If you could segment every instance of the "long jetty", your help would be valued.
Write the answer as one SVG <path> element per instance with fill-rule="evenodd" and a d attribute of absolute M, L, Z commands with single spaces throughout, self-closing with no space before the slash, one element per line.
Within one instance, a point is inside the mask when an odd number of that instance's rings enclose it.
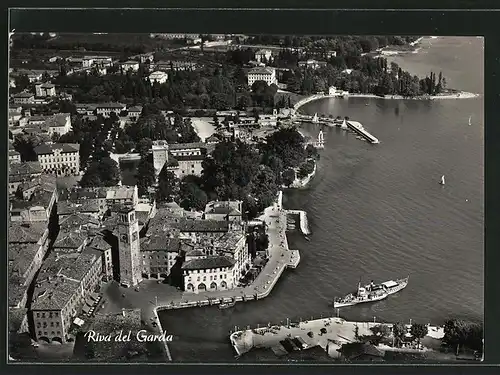
<path fill-rule="evenodd" d="M 372 144 L 376 144 L 380 143 L 378 139 L 366 130 L 360 122 L 349 120 L 338 120 L 331 118 L 319 117 L 315 118 L 315 116 L 299 114 L 295 114 L 295 119 L 298 121 L 322 124 L 331 127 L 340 127 L 346 130 L 350 130 L 354 132 L 365 139 Z"/>

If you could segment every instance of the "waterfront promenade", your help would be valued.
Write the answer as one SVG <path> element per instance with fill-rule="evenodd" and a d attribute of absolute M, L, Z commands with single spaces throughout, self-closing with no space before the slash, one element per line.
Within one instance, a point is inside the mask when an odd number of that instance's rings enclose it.
<path fill-rule="evenodd" d="M 286 325 L 273 325 L 240 331 L 235 332 L 230 335 L 231 344 L 238 355 L 246 353 L 253 348 L 263 348 L 276 349 L 280 347 L 280 341 L 290 338 L 300 337 L 310 347 L 319 346 L 329 353 L 330 357 L 335 358 L 339 356 L 338 350 L 343 344 L 357 342 L 359 337 L 373 335 L 371 328 L 383 324 L 392 330 L 392 324 L 369 322 L 351 322 L 338 317 L 333 317 L 297 322 L 292 322 L 288 321 Z M 428 325 L 428 339 L 441 340 L 444 334 L 443 328 L 439 327 L 435 327 Z M 387 346 L 383 349 L 396 351 L 396 349 Z"/>
<path fill-rule="evenodd" d="M 141 317 L 143 321 L 150 329 L 160 331 L 162 330 L 158 317 L 158 311 L 165 310 L 214 305 L 221 303 L 224 299 L 232 299 L 238 302 L 262 299 L 269 295 L 283 272 L 287 268 L 296 268 L 300 260 L 299 250 L 289 250 L 286 237 L 287 215 L 281 206 L 281 193 L 275 206 L 266 208 L 263 214 L 259 219 L 266 223 L 269 240 L 268 252 L 269 260 L 254 281 L 248 287 L 216 291 L 209 291 L 197 294 L 184 292 L 174 287 L 161 283 L 155 280 L 145 280 L 136 288 L 124 288 L 115 283 L 108 284 L 103 292 L 105 297 L 103 307 L 98 313 L 120 312 L 122 308 L 130 308 L 137 307 L 141 308 Z M 165 343 L 167 356 L 171 359 L 167 344 Z"/>

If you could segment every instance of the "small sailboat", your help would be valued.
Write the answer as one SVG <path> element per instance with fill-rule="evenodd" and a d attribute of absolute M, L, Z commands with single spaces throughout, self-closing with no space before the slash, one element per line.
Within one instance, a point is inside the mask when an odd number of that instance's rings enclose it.
<path fill-rule="evenodd" d="M 344 119 L 341 125 L 341 129 L 348 129 L 348 128 L 347 124 L 346 119 Z"/>
<path fill-rule="evenodd" d="M 317 114 L 316 112 L 312 119 L 313 124 L 314 123 L 318 123 L 319 121 L 319 119 Z"/>
<path fill-rule="evenodd" d="M 441 185 L 445 185 L 445 177 L 443 174 L 439 183 Z"/>
<path fill-rule="evenodd" d="M 324 149 L 324 135 L 322 130 L 320 130 L 317 141 L 316 142 L 316 148 Z"/>
<path fill-rule="evenodd" d="M 468 121 L 468 125 L 471 126 L 472 124 L 471 120 L 472 116 L 470 116 Z"/>

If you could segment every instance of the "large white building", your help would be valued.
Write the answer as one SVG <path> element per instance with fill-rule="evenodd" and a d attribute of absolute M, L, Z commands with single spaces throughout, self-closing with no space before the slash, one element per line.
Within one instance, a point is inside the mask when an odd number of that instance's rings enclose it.
<path fill-rule="evenodd" d="M 265 81 L 268 85 L 277 84 L 276 72 L 274 68 L 266 67 L 257 67 L 252 69 L 248 73 L 248 86 L 252 86 L 254 82 L 259 81 Z"/>
<path fill-rule="evenodd" d="M 162 84 L 166 82 L 168 78 L 168 73 L 160 71 L 154 71 L 156 72 L 152 72 L 149 76 L 149 79 L 152 85 L 155 82 L 159 82 L 157 83 Z"/>
<path fill-rule="evenodd" d="M 121 64 L 121 66 L 124 72 L 126 72 L 130 70 L 133 71 L 138 71 L 139 69 L 139 62 L 131 60 L 132 61 L 127 61 Z"/>
<path fill-rule="evenodd" d="M 49 97 L 56 96 L 56 94 L 55 85 L 54 85 L 50 83 L 39 83 L 35 85 L 35 89 L 36 97 Z"/>
<path fill-rule="evenodd" d="M 108 117 L 114 112 L 117 116 L 121 112 L 126 110 L 126 106 L 125 104 L 117 103 L 105 103 L 103 104 L 97 104 L 95 108 L 96 113 L 97 115 L 101 115 L 104 117 Z"/>
<path fill-rule="evenodd" d="M 33 104 L 35 101 L 35 95 L 31 93 L 27 92 L 23 92 L 16 94 L 13 96 L 13 100 L 15 104 Z"/>
<path fill-rule="evenodd" d="M 60 135 L 63 135 L 71 131 L 71 115 L 68 113 L 59 113 L 49 117 L 44 121 L 47 126 L 49 135 L 54 135 L 52 134 L 56 133 Z"/>
<path fill-rule="evenodd" d="M 78 174 L 80 169 L 79 144 L 48 144 L 41 144 L 34 149 L 43 171 L 46 173 L 58 175 L 74 175 Z"/>
<path fill-rule="evenodd" d="M 108 206 L 119 205 L 130 205 L 135 208 L 139 202 L 137 185 L 133 186 L 115 186 L 107 188 L 106 197 L 106 202 Z"/>
<path fill-rule="evenodd" d="M 268 62 L 272 57 L 272 51 L 264 49 L 257 51 L 255 54 L 256 61 L 260 63 L 264 60 Z"/>
<path fill-rule="evenodd" d="M 235 279 L 237 279 L 237 274 L 235 265 L 236 261 L 230 257 L 224 256 L 204 256 L 189 260 L 182 266 L 185 291 L 193 293 L 202 293 L 206 291 L 227 290 L 235 287 Z"/>
<path fill-rule="evenodd" d="M 202 163 L 206 155 L 206 144 L 202 143 L 182 143 L 177 144 L 169 144 L 169 153 L 172 155 L 178 166 L 175 172 L 178 178 L 182 178 L 187 175 L 195 175 L 200 176 L 203 170 Z"/>

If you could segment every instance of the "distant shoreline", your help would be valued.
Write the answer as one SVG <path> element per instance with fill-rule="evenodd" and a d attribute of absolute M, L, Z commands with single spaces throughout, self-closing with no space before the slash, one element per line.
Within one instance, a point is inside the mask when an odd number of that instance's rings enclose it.
<path fill-rule="evenodd" d="M 433 100 L 456 99 L 470 99 L 475 98 L 480 96 L 479 94 L 462 91 L 457 91 L 456 93 L 430 96 L 430 95 L 410 97 L 404 97 L 400 95 L 387 95 L 383 97 L 382 96 L 378 96 L 374 94 L 360 94 L 354 93 L 349 95 L 348 97 L 357 98 L 371 98 L 395 100 Z"/>
<path fill-rule="evenodd" d="M 436 95 L 432 96 L 426 95 L 427 96 L 404 97 L 400 95 L 394 95 L 378 96 L 374 94 L 353 93 L 348 95 L 344 98 L 337 95 L 311 95 L 309 98 L 311 99 L 306 98 L 302 100 L 303 102 L 298 105 L 296 104 L 294 108 L 296 112 L 304 105 L 318 100 L 330 98 L 338 99 L 361 98 L 368 98 L 386 100 L 430 100 L 428 101 L 437 100 L 470 99 L 476 98 L 480 96 L 480 94 L 467 92 L 463 91 L 459 91 L 452 94 Z"/>

